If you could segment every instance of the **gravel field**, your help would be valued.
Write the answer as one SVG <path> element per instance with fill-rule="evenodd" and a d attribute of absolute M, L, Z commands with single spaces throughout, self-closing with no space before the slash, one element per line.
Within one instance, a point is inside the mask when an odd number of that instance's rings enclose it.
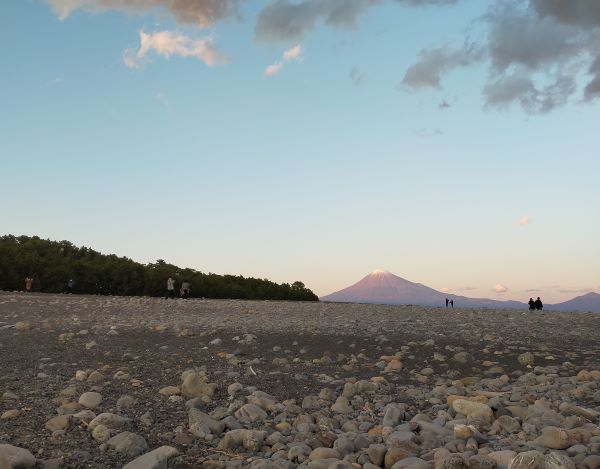
<path fill-rule="evenodd" d="M 187 300 L 9 293 L 0 294 L 0 468 L 189 468 L 193 467 L 312 468 L 520 469 L 573 468 L 600 468 L 600 314 L 451 309 L 401 306 L 192 299 Z"/>

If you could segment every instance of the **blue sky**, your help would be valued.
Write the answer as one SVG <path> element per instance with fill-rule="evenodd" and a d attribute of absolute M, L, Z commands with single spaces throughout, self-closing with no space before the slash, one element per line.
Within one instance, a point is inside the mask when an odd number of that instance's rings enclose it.
<path fill-rule="evenodd" d="M 390 0 L 216 1 L 180 2 L 176 0 L 8 0 L 0 3 L 1 106 L 0 111 L 3 210 L 0 232 L 63 239 L 144 262 L 159 259 L 209 272 L 239 274 L 289 282 L 301 279 L 320 296 L 347 286 L 376 268 L 383 268 L 405 278 L 459 294 L 521 300 L 540 295 L 551 303 L 590 291 L 600 291 L 599 143 L 600 56 L 595 56 L 600 35 L 600 11 L 589 1 L 517 0 L 480 1 Z"/>

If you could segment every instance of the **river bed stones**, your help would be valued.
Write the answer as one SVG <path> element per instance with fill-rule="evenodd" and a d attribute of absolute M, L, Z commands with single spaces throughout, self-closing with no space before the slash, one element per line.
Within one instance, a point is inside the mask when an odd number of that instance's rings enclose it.
<path fill-rule="evenodd" d="M 0 346 L 19 352 L 20 361 L 8 354 L 0 355 L 0 364 L 5 375 L 0 387 L 0 413 L 14 416 L 0 420 L 0 443 L 29 452 L 39 467 L 156 468 L 306 468 L 531 469 L 598 469 L 600 465 L 600 355 L 592 329 L 600 325 L 599 316 L 553 313 L 531 316 L 516 312 L 457 310 L 450 312 L 416 307 L 196 300 L 173 302 L 148 298 L 117 298 L 40 295 L 24 297 L 0 293 L 0 323 L 28 322 L 32 327 L 19 333 L 13 328 L 0 329 Z M 567 324 L 575 339 L 567 345 L 559 333 Z M 518 358 L 530 353 L 534 360 Z"/>

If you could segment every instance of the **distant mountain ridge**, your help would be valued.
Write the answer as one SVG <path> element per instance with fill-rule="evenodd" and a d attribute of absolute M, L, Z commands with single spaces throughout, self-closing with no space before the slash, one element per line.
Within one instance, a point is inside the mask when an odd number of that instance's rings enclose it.
<path fill-rule="evenodd" d="M 320 298 L 321 301 L 330 302 L 339 302 L 398 305 L 403 304 L 411 304 L 425 306 L 444 306 L 446 298 L 453 300 L 455 307 L 515 309 L 524 309 L 528 308 L 526 303 L 511 300 L 505 301 L 482 298 L 472 298 L 440 292 L 423 284 L 411 282 L 384 270 L 377 270 L 372 272 L 353 285 Z M 547 309 L 566 311 L 600 311 L 600 294 L 593 293 L 576 298 L 567 302 L 554 305 L 547 305 Z"/>
<path fill-rule="evenodd" d="M 580 311 L 584 312 L 588 311 L 595 312 L 600 312 L 600 294 L 593 292 L 588 293 L 564 302 L 552 305 L 548 305 L 547 309 L 558 311 Z"/>

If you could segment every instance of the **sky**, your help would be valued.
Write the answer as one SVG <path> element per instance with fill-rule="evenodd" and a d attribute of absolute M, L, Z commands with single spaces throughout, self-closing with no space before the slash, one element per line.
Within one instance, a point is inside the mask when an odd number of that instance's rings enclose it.
<path fill-rule="evenodd" d="M 433 288 L 466 296 L 524 300 L 539 296 L 549 304 L 600 289 L 600 3 L 595 0 L 78 0 L 3 0 L 0 4 L 0 160 L 2 168 L 0 234 L 31 235 L 70 242 L 147 263 L 158 259 L 200 271 L 266 278 L 278 282 L 302 281 L 320 296 L 345 288 L 377 268 Z"/>

